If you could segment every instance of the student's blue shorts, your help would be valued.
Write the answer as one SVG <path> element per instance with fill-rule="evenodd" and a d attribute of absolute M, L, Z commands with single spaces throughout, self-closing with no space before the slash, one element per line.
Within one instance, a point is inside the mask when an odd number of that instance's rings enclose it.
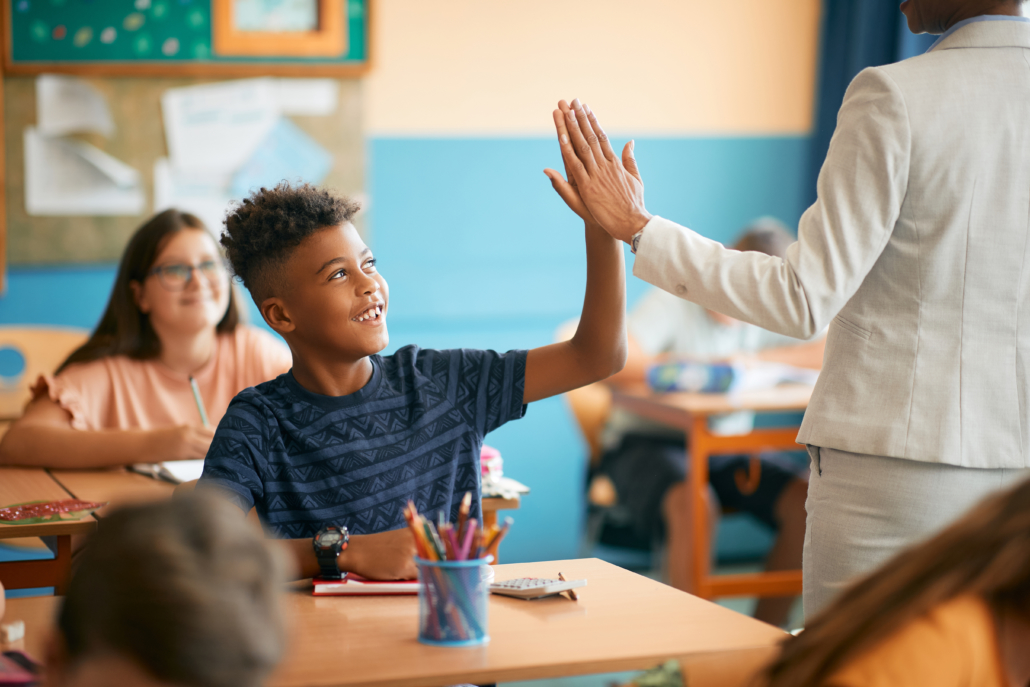
<path fill-rule="evenodd" d="M 687 478 L 687 456 L 684 442 L 673 439 L 631 434 L 624 437 L 620 445 L 604 455 L 598 471 L 611 479 L 616 489 L 619 504 L 632 524 L 636 536 L 646 539 L 664 531 L 662 502 L 667 490 Z M 742 493 L 733 475 L 738 471 L 748 474 L 750 457 L 746 455 L 713 456 L 709 458 L 709 480 L 721 507 L 751 514 L 774 529 L 778 526 L 774 508 L 784 489 L 795 479 L 807 479 L 808 467 L 784 453 L 769 452 L 761 454 L 761 471 L 757 488 L 750 494 Z"/>

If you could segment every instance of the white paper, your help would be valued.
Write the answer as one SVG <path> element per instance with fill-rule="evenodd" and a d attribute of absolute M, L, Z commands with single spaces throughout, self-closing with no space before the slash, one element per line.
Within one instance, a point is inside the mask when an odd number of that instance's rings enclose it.
<path fill-rule="evenodd" d="M 171 461 L 154 464 L 150 463 L 139 463 L 131 465 L 130 469 L 134 472 L 176 484 L 187 482 L 199 479 L 203 471 L 204 459 Z"/>
<path fill-rule="evenodd" d="M 171 208 L 191 213 L 200 218 L 215 237 L 220 236 L 224 229 L 223 224 L 226 213 L 231 201 L 228 190 L 231 180 L 231 174 L 216 172 L 188 172 L 174 167 L 167 158 L 159 158 L 154 164 L 154 211 L 159 212 Z"/>
<path fill-rule="evenodd" d="M 89 83 L 79 78 L 68 76 L 44 74 L 38 77 L 36 83 L 37 117 L 37 127 L 40 133 L 49 136 L 57 136 L 70 133 L 95 132 L 109 137 L 114 131 L 114 123 L 104 96 Z"/>
<path fill-rule="evenodd" d="M 166 90 L 162 97 L 162 107 L 166 137 L 171 160 L 175 168 L 185 171 L 197 170 L 205 172 L 230 172 L 236 170 L 249 158 L 275 125 L 280 115 L 272 79 L 262 78 L 226 82 Z"/>
<path fill-rule="evenodd" d="M 820 370 L 797 367 L 778 363 L 760 362 L 741 367 L 739 372 L 730 389 L 730 393 L 774 388 L 782 383 L 793 383 L 809 385 L 814 385 L 818 378 Z"/>
<path fill-rule="evenodd" d="M 25 163 L 25 202 L 28 215 L 139 215 L 143 213 L 145 200 L 138 171 L 94 147 L 81 142 L 43 136 L 33 127 L 27 127 L 24 133 Z"/>
<path fill-rule="evenodd" d="M 195 460 L 167 461 L 160 464 L 161 470 L 166 473 L 165 478 L 178 483 L 188 482 L 199 479 L 203 471 L 204 459 L 197 459 Z"/>
<path fill-rule="evenodd" d="M 337 110 L 339 93 L 339 82 L 328 78 L 279 78 L 274 80 L 275 98 L 282 115 L 325 116 L 333 114 Z"/>

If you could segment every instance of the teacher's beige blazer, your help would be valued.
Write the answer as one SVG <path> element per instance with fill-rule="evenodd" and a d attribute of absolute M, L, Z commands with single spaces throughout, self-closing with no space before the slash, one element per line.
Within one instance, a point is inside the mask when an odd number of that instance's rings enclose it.
<path fill-rule="evenodd" d="M 732 251 L 666 219 L 654 217 L 643 230 L 633 274 L 680 297 L 791 337 L 810 338 L 829 326 L 824 366 L 798 437 L 800 443 L 855 452 L 980 468 L 1021 468 L 1030 466 L 1030 169 L 1030 24 L 1018 21 L 986 21 L 963 26 L 925 55 L 859 73 L 848 89 L 818 182 L 818 201 L 802 215 L 797 240 L 783 258 Z"/>

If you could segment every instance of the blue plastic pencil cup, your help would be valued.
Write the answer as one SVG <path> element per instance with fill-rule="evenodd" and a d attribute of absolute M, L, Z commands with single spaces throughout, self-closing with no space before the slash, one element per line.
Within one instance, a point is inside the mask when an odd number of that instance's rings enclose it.
<path fill-rule="evenodd" d="M 488 626 L 488 608 L 490 575 L 488 573 L 492 555 L 481 559 L 462 561 L 431 561 L 416 557 L 419 574 L 419 641 L 429 645 L 452 647 L 467 647 L 489 643 Z"/>

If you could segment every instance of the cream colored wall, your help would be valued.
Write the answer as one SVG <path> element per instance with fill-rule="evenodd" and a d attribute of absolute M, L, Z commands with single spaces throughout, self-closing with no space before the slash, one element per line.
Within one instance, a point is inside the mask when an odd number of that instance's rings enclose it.
<path fill-rule="evenodd" d="M 550 113 L 559 98 L 581 97 L 600 115 L 608 131 L 655 135 L 766 135 L 807 133 L 811 126 L 820 0 L 464 0 L 378 0 L 374 39 L 375 67 L 366 84 L 366 132 L 373 136 L 477 136 L 538 135 L 552 132 Z"/>

